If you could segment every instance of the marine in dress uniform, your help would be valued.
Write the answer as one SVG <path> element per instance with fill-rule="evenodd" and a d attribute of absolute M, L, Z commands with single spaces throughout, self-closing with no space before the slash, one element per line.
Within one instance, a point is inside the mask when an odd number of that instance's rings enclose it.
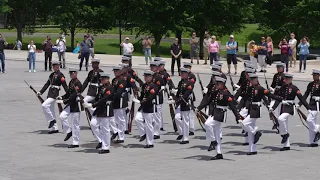
<path fill-rule="evenodd" d="M 154 133 L 154 139 L 160 139 L 160 133 L 161 123 L 163 120 L 162 111 L 162 107 L 164 99 L 165 85 L 165 83 L 163 79 L 161 74 L 159 73 L 159 69 L 160 63 L 158 62 L 152 61 L 154 62 L 150 62 L 150 70 L 154 72 L 153 77 L 153 83 L 157 85 L 159 90 L 157 91 L 156 98 L 156 106 L 157 110 L 154 115 L 155 116 Z"/>
<path fill-rule="evenodd" d="M 261 101 L 265 101 L 264 102 L 267 107 L 269 104 L 267 97 L 275 99 L 281 102 L 282 98 L 279 97 L 270 93 L 270 91 L 264 88 L 259 84 L 257 75 L 253 73 L 249 74 L 249 75 L 252 86 L 252 90 L 250 92 L 249 97 L 246 104 L 246 108 L 248 109 L 248 114 L 244 120 L 243 121 L 239 121 L 242 125 L 244 130 L 248 133 L 249 149 L 249 153 L 248 151 L 247 155 L 256 155 L 257 153 L 256 144 L 259 140 L 262 134 L 259 130 L 258 132 L 258 127 L 256 124 L 256 120 L 261 117 L 261 108 L 262 104 Z"/>
<path fill-rule="evenodd" d="M 183 67 L 188 69 L 190 70 L 188 78 L 191 84 L 192 83 L 193 83 L 193 87 L 196 82 L 196 76 L 192 73 L 191 69 L 193 64 L 188 62 L 184 62 L 183 65 Z M 190 115 L 189 128 L 189 135 L 194 135 L 195 128 L 194 123 L 195 116 L 193 111 L 190 111 Z M 189 101 L 190 101 L 190 103 L 193 107 L 193 105 L 196 100 L 196 98 L 194 92 L 192 92 L 192 94 Z"/>
<path fill-rule="evenodd" d="M 310 97 L 309 104 L 311 108 L 311 112 L 308 115 L 306 120 L 309 130 L 309 143 L 310 141 L 309 147 L 318 147 L 318 142 L 320 138 L 319 127 L 320 127 L 317 123 L 318 115 L 320 108 L 320 84 L 319 80 L 320 74 L 320 70 L 313 69 L 312 73 L 313 77 L 313 81 L 308 84 L 307 89 L 304 95 L 303 96 L 304 99 L 307 99 L 310 94 Z M 298 108 L 302 105 L 301 101 L 296 107 L 297 108 Z"/>
<path fill-rule="evenodd" d="M 100 73 L 101 83 L 98 90 L 98 94 L 95 98 L 94 102 L 92 104 L 88 103 L 84 105 L 86 106 L 95 108 L 92 119 L 90 123 L 93 132 L 99 143 L 96 147 L 96 149 L 101 149 L 98 154 L 102 154 L 109 153 L 110 143 L 110 123 L 114 117 L 113 102 L 112 104 L 114 93 L 114 89 L 110 82 L 110 74 L 101 72 L 103 73 Z"/>
<path fill-rule="evenodd" d="M 116 138 L 118 135 L 118 140 L 115 141 L 115 143 L 122 143 L 124 142 L 126 123 L 126 109 L 128 106 L 128 93 L 126 89 L 127 87 L 127 82 L 123 77 L 123 75 L 122 66 L 114 66 L 113 69 L 115 77 L 112 81 L 112 85 L 114 89 L 113 101 L 112 103 L 114 111 L 114 120 L 111 121 L 110 125 L 113 132 L 114 133 L 111 138 L 112 140 Z"/>
<path fill-rule="evenodd" d="M 84 101 L 85 103 L 89 103 L 95 99 L 98 93 L 99 86 L 100 82 L 100 73 L 104 72 L 99 67 L 100 60 L 95 58 L 91 60 L 93 70 L 89 71 L 88 75 L 85 80 L 83 84 L 83 87 L 81 91 L 83 92 L 87 87 L 89 84 L 88 92 L 87 90 L 87 95 L 85 96 Z M 90 108 L 89 111 L 92 114 L 94 110 L 94 108 Z"/>
<path fill-rule="evenodd" d="M 209 104 L 213 104 L 213 109 L 211 109 L 209 118 L 205 121 L 206 133 L 206 138 L 211 142 L 208 151 L 216 149 L 217 155 L 210 160 L 224 159 L 221 150 L 221 124 L 226 121 L 227 115 L 227 111 L 228 105 L 235 116 L 237 121 L 240 120 L 240 115 L 237 110 L 235 104 L 233 97 L 225 86 L 226 79 L 219 77 L 215 77 L 216 85 L 216 89 L 210 93 L 210 98 L 203 98 L 200 104 L 196 109 L 196 112 L 199 111 Z"/>
<path fill-rule="evenodd" d="M 130 63 L 130 57 L 123 56 L 122 59 L 122 63 L 124 64 L 128 64 L 129 66 L 129 67 L 126 68 L 127 72 L 133 77 L 136 82 L 138 82 L 140 87 L 142 86 L 143 82 L 138 76 L 136 72 L 131 68 L 133 67 L 130 67 L 129 63 Z"/>
<path fill-rule="evenodd" d="M 222 73 L 221 76 L 223 78 L 227 79 L 227 78 L 226 74 L 223 73 L 221 69 L 222 67 L 223 66 L 218 64 L 214 64 L 212 65 L 211 66 L 211 70 L 213 71 L 217 71 L 221 73 Z"/>
<path fill-rule="evenodd" d="M 279 89 L 284 85 L 285 85 L 284 80 L 284 70 L 285 64 L 283 63 L 280 63 L 276 64 L 277 69 L 277 73 L 273 76 L 273 80 L 271 84 L 271 88 L 270 86 L 269 89 L 272 93 L 277 94 L 278 94 Z M 276 116 L 278 117 L 280 112 L 280 108 L 278 105 L 277 109 L 274 110 Z M 274 105 L 275 101 L 276 100 L 272 100 L 270 104 L 271 108 Z"/>
<path fill-rule="evenodd" d="M 54 107 L 56 100 L 56 99 L 59 95 L 60 87 L 62 85 L 66 93 L 68 90 L 68 88 L 65 80 L 65 76 L 60 71 L 60 66 L 59 68 L 60 62 L 58 61 L 52 61 L 52 67 L 54 72 L 53 72 L 49 75 L 49 79 L 47 81 L 39 92 L 37 92 L 37 95 L 40 95 L 44 93 L 47 89 L 49 87 L 48 95 L 46 100 L 42 103 L 42 107 L 44 112 L 45 117 L 49 124 L 48 128 L 52 130 L 47 133 L 49 134 L 58 133 L 58 127 L 56 123 L 56 118 L 55 114 Z"/>
<path fill-rule="evenodd" d="M 246 70 L 243 70 L 240 75 L 240 77 L 238 83 L 234 85 L 237 91 L 243 83 L 244 85 L 247 79 L 246 72 Z M 254 70 L 255 73 L 254 65 L 252 65 L 250 61 L 246 63 L 245 64 L 245 69 L 250 69 Z"/>
<path fill-rule="evenodd" d="M 280 87 L 278 95 L 284 99 L 282 100 L 281 105 L 280 116 L 278 117 L 280 134 L 282 138 L 281 145 L 282 143 L 284 147 L 279 150 L 281 151 L 285 151 L 290 150 L 290 145 L 288 127 L 288 122 L 289 116 L 293 116 L 295 113 L 295 98 L 297 97 L 310 113 L 312 113 L 310 106 L 302 96 L 300 91 L 298 87 L 292 84 L 293 75 L 289 74 L 286 73 L 284 77 L 285 85 L 284 85 Z M 268 110 L 272 111 L 277 108 L 277 107 L 280 103 L 279 101 L 274 102 L 276 103 Z"/>
<path fill-rule="evenodd" d="M 162 91 L 163 96 L 165 99 L 165 93 L 168 93 L 168 89 L 167 89 L 166 85 L 168 85 L 170 91 L 171 90 L 175 87 L 174 86 L 173 81 L 171 79 L 170 75 L 169 75 L 164 67 L 166 62 L 161 59 L 162 58 L 157 57 L 154 59 L 157 59 L 160 65 L 159 68 L 159 73 L 162 77 L 165 85 L 165 90 Z M 163 131 L 164 131 L 163 125 L 164 126 L 163 118 L 162 117 L 161 126 L 160 130 Z M 160 59 L 162 60 L 159 60 Z"/>
<path fill-rule="evenodd" d="M 134 102 L 141 105 L 138 110 L 136 114 L 135 120 L 139 131 L 140 137 L 140 142 L 144 141 L 146 138 L 146 144 L 145 148 L 153 148 L 154 146 L 154 127 L 153 123 L 155 122 L 155 113 L 157 112 L 156 103 L 156 98 L 158 91 L 158 85 L 156 85 L 153 81 L 153 76 L 154 72 L 149 70 L 144 72 L 145 82 L 142 86 L 141 90 L 141 94 L 139 98 L 138 99 L 134 98 L 133 99 Z"/>
<path fill-rule="evenodd" d="M 176 93 L 176 95 L 174 89 L 172 90 L 172 94 L 175 95 L 174 99 L 174 100 L 169 99 L 168 104 L 176 104 L 176 112 L 175 119 L 177 124 L 179 135 L 176 140 L 181 140 L 182 138 L 182 142 L 179 144 L 188 144 L 189 142 L 189 131 L 190 111 L 190 105 L 189 101 L 191 97 L 193 91 L 194 85 L 194 83 L 189 80 L 189 76 L 190 70 L 186 68 L 182 68 L 180 69 L 181 73 L 181 80 L 178 85 L 178 89 Z"/>
<path fill-rule="evenodd" d="M 60 117 L 61 123 L 62 121 L 63 132 L 67 134 L 64 140 L 65 141 L 69 140 L 70 137 L 72 137 L 72 144 L 67 147 L 70 148 L 75 148 L 79 147 L 80 129 L 80 113 L 83 109 L 81 101 L 82 101 L 81 96 L 82 85 L 80 81 L 78 80 L 77 75 L 78 70 L 75 68 L 69 68 L 69 72 L 71 80 L 70 81 L 68 86 L 69 88 L 65 95 L 61 96 L 61 100 L 57 100 L 58 103 L 58 101 L 62 101 L 66 106 L 62 112 L 61 111 Z M 68 117 L 71 116 L 72 126 L 71 128 L 68 122 Z"/>

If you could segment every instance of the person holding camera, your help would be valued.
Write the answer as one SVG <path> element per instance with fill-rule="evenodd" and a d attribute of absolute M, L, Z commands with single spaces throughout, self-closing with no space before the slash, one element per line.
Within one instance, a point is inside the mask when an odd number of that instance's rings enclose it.
<path fill-rule="evenodd" d="M 306 68 L 306 60 L 309 53 L 309 49 L 310 45 L 306 36 L 305 38 L 301 39 L 299 44 L 298 47 L 299 49 L 300 47 L 299 56 L 300 63 L 299 66 L 299 72 L 301 72 L 302 67 L 302 62 L 304 65 L 304 70 L 302 72 L 305 72 Z"/>
<path fill-rule="evenodd" d="M 281 52 L 281 62 L 286 64 L 286 72 L 288 72 L 288 67 L 289 55 L 290 47 L 288 43 L 287 42 L 286 38 L 283 38 L 281 42 L 280 40 L 279 47 L 279 48 Z"/>
<path fill-rule="evenodd" d="M 132 54 L 134 50 L 134 47 L 132 43 L 130 43 L 129 39 L 130 41 L 129 37 L 126 37 L 124 43 L 123 41 L 120 45 L 123 49 L 123 55 L 130 58 L 129 65 L 131 68 L 132 66 Z"/>
<path fill-rule="evenodd" d="M 89 41 L 89 48 L 91 57 L 94 58 L 95 54 L 94 53 L 94 38 L 91 33 L 86 34 L 88 35 L 88 40 L 86 41 Z"/>
<path fill-rule="evenodd" d="M 65 56 L 66 46 L 66 42 L 65 37 L 64 39 L 62 35 L 60 35 L 58 39 L 56 41 L 57 51 L 60 63 L 60 68 L 66 69 L 64 68 L 66 68 L 65 63 Z M 61 63 L 61 58 L 63 59 L 63 63 Z"/>
<path fill-rule="evenodd" d="M 84 35 L 84 39 L 80 44 L 80 54 L 79 56 L 81 60 L 79 65 L 80 67 L 79 71 L 81 71 L 84 59 L 85 59 L 86 72 L 87 70 L 88 72 L 88 64 L 90 53 L 90 42 L 88 40 L 88 35 Z"/>
<path fill-rule="evenodd" d="M 28 53 L 29 65 L 29 72 L 36 72 L 35 68 L 36 52 L 36 45 L 34 45 L 34 41 L 32 40 L 31 39 L 29 46 L 28 44 L 28 49 L 29 55 Z"/>
<path fill-rule="evenodd" d="M 53 45 L 51 41 L 51 37 L 49 36 L 47 36 L 46 40 L 41 44 L 44 46 L 45 58 L 45 63 L 44 61 L 45 65 L 44 63 L 45 67 L 45 71 L 47 71 L 48 60 L 49 62 L 49 71 L 51 71 L 52 63 L 52 49 Z"/>
<path fill-rule="evenodd" d="M 152 42 L 151 40 L 147 35 L 142 42 L 144 54 L 145 56 L 145 61 L 147 66 L 148 64 L 148 58 L 149 58 L 151 63 L 152 59 L 151 50 Z"/>

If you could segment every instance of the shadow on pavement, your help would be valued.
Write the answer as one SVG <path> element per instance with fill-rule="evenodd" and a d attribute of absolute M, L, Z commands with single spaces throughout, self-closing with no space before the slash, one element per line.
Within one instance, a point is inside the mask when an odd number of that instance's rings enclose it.
<path fill-rule="evenodd" d="M 85 143 L 80 145 L 81 147 L 86 148 L 92 148 L 96 149 L 94 148 L 98 145 L 98 141 L 91 143 Z"/>
<path fill-rule="evenodd" d="M 199 148 L 201 150 L 207 150 L 208 148 L 208 146 L 201 145 L 197 145 L 195 146 L 189 147 L 189 149 Z"/>
<path fill-rule="evenodd" d="M 130 144 L 123 146 L 123 148 L 143 148 L 146 146 L 143 144 Z"/>
<path fill-rule="evenodd" d="M 68 144 L 66 144 L 56 143 L 58 144 L 48 145 L 49 147 L 60 148 L 67 148 L 68 146 Z"/>
<path fill-rule="evenodd" d="M 229 144 L 235 146 L 243 146 L 243 143 L 242 142 L 228 141 L 229 142 L 225 142 L 221 144 Z"/>
<path fill-rule="evenodd" d="M 204 136 L 194 136 L 193 139 L 206 140 L 206 137 Z"/>
<path fill-rule="evenodd" d="M 291 145 L 295 146 L 304 147 L 308 147 L 309 144 L 303 143 L 291 143 Z"/>
<path fill-rule="evenodd" d="M 239 133 L 229 133 L 224 135 L 225 136 L 239 136 L 243 137 L 243 135 Z"/>
<path fill-rule="evenodd" d="M 84 149 L 82 150 L 75 151 L 73 152 L 77 152 L 90 153 L 97 153 L 98 155 L 99 150 L 93 149 Z"/>
<path fill-rule="evenodd" d="M 182 141 L 174 140 L 165 140 L 162 142 L 158 142 L 160 143 L 173 144 L 178 144 Z"/>
<path fill-rule="evenodd" d="M 163 134 L 161 135 L 178 135 L 178 133 L 176 132 L 167 132 Z"/>
<path fill-rule="evenodd" d="M 277 130 L 261 130 L 262 133 L 269 134 L 277 134 Z"/>
<path fill-rule="evenodd" d="M 230 126 L 226 126 L 223 128 L 236 129 L 243 129 L 239 126 L 229 125 Z"/>
<path fill-rule="evenodd" d="M 201 161 L 214 161 L 210 159 L 214 156 L 201 155 L 197 155 L 195 156 L 191 156 L 183 158 L 184 159 L 193 159 Z M 223 160 L 232 161 L 236 161 L 232 159 L 223 158 L 225 159 L 221 159 Z M 218 161 L 220 161 L 219 159 Z"/>
<path fill-rule="evenodd" d="M 86 126 L 80 126 L 80 130 L 90 130 L 90 127 Z"/>
<path fill-rule="evenodd" d="M 226 154 L 230 154 L 239 155 L 246 155 L 247 153 L 247 152 L 235 150 L 230 151 L 226 152 Z"/>
<path fill-rule="evenodd" d="M 47 133 L 51 131 L 49 130 L 36 130 L 38 131 L 27 132 L 30 133 L 43 134 L 49 134 Z"/>

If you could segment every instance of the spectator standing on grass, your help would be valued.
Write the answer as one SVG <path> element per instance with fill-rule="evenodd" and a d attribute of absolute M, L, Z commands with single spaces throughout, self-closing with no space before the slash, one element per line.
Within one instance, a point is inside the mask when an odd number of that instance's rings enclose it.
<path fill-rule="evenodd" d="M 28 51 L 29 67 L 29 72 L 36 72 L 35 68 L 36 54 L 36 45 L 34 45 L 34 41 L 32 40 L 31 40 L 28 46 Z"/>
<path fill-rule="evenodd" d="M 177 42 L 179 42 L 179 39 L 177 38 L 175 38 L 175 40 L 173 44 L 171 45 L 170 52 L 172 56 L 171 69 L 171 75 L 174 76 L 174 66 L 176 61 L 177 61 L 177 65 L 179 77 L 180 75 L 181 60 L 181 56 L 180 58 L 182 51 L 181 45 Z"/>
<path fill-rule="evenodd" d="M 304 73 L 306 69 L 306 63 L 307 57 L 309 53 L 309 49 L 310 45 L 306 38 L 302 38 L 304 39 L 301 39 L 299 44 L 298 47 L 299 49 L 300 47 L 299 56 L 300 63 L 299 66 L 299 72 L 301 72 L 302 66 L 302 62 L 304 65 L 304 70 L 302 72 Z"/>
<path fill-rule="evenodd" d="M 123 41 L 120 45 L 123 49 L 123 55 L 130 58 L 129 62 L 129 66 L 132 67 L 132 54 L 134 50 L 134 48 L 133 44 L 128 41 L 130 40 L 129 37 L 126 37 L 124 43 Z"/>
<path fill-rule="evenodd" d="M 84 59 L 85 59 L 85 63 L 86 71 L 88 71 L 88 64 L 90 53 L 90 47 L 89 43 L 90 43 L 88 40 L 88 36 L 86 35 L 84 35 L 84 39 L 80 44 L 80 54 L 81 58 L 79 59 L 81 59 L 80 63 L 79 67 L 80 65 L 79 71 L 81 71 Z"/>
<path fill-rule="evenodd" d="M 267 39 L 268 50 L 267 51 L 267 64 L 269 64 L 271 66 L 273 62 L 273 58 L 274 46 L 272 40 L 270 36 L 268 36 Z"/>
<path fill-rule="evenodd" d="M 196 58 L 197 60 L 197 64 L 199 64 L 199 40 L 196 36 L 196 33 L 194 32 L 193 31 L 191 39 L 189 41 L 191 49 L 190 50 L 190 55 L 191 63 L 193 63 L 193 59 Z"/>
<path fill-rule="evenodd" d="M 208 45 L 209 45 L 211 41 L 210 34 L 207 32 L 205 35 L 205 37 L 203 43 L 203 51 L 205 63 L 204 62 L 205 66 L 207 63 L 208 57 L 209 59 L 209 54 Z M 210 59 L 210 61 L 210 66 L 212 63 Z"/>
<path fill-rule="evenodd" d="M 281 62 L 286 64 L 286 72 L 288 72 L 288 68 L 289 54 L 290 47 L 289 44 L 288 44 L 286 39 L 284 37 L 284 40 L 283 38 L 281 42 L 280 40 L 279 47 L 279 48 L 281 52 Z"/>
<path fill-rule="evenodd" d="M 6 73 L 5 68 L 5 55 L 4 50 L 8 43 L 7 43 L 5 38 L 1 36 L 3 35 L 1 33 L 0 36 L 0 59 L 1 63 L 0 72 L 2 73 Z"/>
<path fill-rule="evenodd" d="M 16 47 L 17 50 L 21 50 L 22 46 L 22 42 L 18 39 L 17 39 L 14 47 L 12 48 L 15 49 Z"/>
<path fill-rule="evenodd" d="M 94 58 L 95 54 L 94 53 L 94 38 L 91 33 L 86 34 L 88 35 L 88 41 L 90 42 L 89 46 L 90 44 L 90 49 L 89 47 L 91 57 Z"/>
<path fill-rule="evenodd" d="M 251 40 L 248 44 L 247 46 L 250 52 L 250 61 L 253 65 L 255 70 L 259 69 L 258 68 L 258 65 L 257 60 L 258 56 L 257 52 L 258 50 L 258 46 L 256 45 L 254 40 Z"/>
<path fill-rule="evenodd" d="M 64 39 L 62 35 L 60 35 L 58 39 L 56 41 L 57 50 L 58 56 L 60 63 L 60 68 L 66 69 L 64 68 L 66 68 L 65 63 L 65 56 L 66 46 L 66 42 L 65 37 Z M 63 63 L 61 63 L 61 59 L 63 59 Z"/>
<path fill-rule="evenodd" d="M 232 35 L 230 35 L 229 40 L 226 44 L 227 54 L 227 60 L 228 70 L 228 74 L 230 74 L 231 62 L 232 62 L 234 66 L 235 72 L 234 74 L 236 75 L 237 73 L 237 60 L 236 56 L 237 48 L 237 43 L 234 39 L 234 36 Z"/>
<path fill-rule="evenodd" d="M 294 68 L 296 64 L 296 53 L 297 55 L 296 50 L 297 40 L 295 38 L 295 34 L 293 33 L 290 34 L 291 39 L 289 41 L 289 46 L 291 50 L 290 50 L 291 52 L 289 57 L 290 63 L 290 67 L 292 67 L 292 60 L 294 64 L 293 65 Z"/>
<path fill-rule="evenodd" d="M 47 70 L 48 64 L 49 62 L 49 71 L 51 71 L 52 63 L 52 49 L 53 45 L 51 41 L 51 37 L 49 36 L 47 36 L 46 40 L 41 44 L 44 46 L 45 58 L 44 64 L 45 70 L 46 72 Z"/>
<path fill-rule="evenodd" d="M 265 60 L 266 60 L 267 53 L 268 49 L 268 45 L 266 41 L 265 42 L 265 37 L 261 37 L 261 41 L 258 46 L 258 63 L 261 69 L 260 72 L 266 72 L 265 68 L 266 66 Z"/>
<path fill-rule="evenodd" d="M 146 65 L 148 65 L 148 58 L 150 59 L 150 63 L 152 61 L 152 57 L 151 52 L 152 42 L 151 40 L 147 35 L 142 42 L 143 50 L 144 51 L 145 61 Z"/>
<path fill-rule="evenodd" d="M 208 44 L 208 53 L 210 57 L 210 65 L 214 64 L 213 63 L 213 59 L 215 61 L 218 61 L 218 55 L 220 48 L 218 41 L 216 41 L 216 36 L 212 36 L 211 39 L 211 40 Z"/>

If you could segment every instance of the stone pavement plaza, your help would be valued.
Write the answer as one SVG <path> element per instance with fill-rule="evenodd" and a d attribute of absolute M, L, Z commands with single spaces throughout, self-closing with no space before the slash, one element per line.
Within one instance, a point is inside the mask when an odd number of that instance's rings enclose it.
<path fill-rule="evenodd" d="M 0 74 L 0 113 L 2 121 L 0 135 L 0 180 L 33 180 L 44 179 L 48 180 L 65 179 L 71 180 L 76 179 L 98 179 L 129 180 L 143 179 L 158 180 L 202 179 L 271 180 L 295 180 L 319 178 L 320 149 L 306 147 L 308 142 L 308 133 L 297 117 L 291 118 L 289 125 L 291 146 L 292 150 L 287 152 L 279 152 L 281 137 L 271 130 L 272 124 L 268 117 L 267 110 L 263 108 L 262 118 L 256 121 L 263 134 L 258 144 L 258 155 L 254 156 L 245 155 L 248 150 L 248 146 L 242 146 L 244 139 L 241 135 L 241 129 L 235 122 L 234 116 L 229 111 L 227 123 L 223 124 L 223 139 L 222 150 L 225 160 L 209 161 L 210 157 L 216 155 L 215 151 L 207 152 L 209 142 L 205 141 L 205 134 L 200 128 L 199 123 L 195 121 L 196 129 L 195 136 L 190 136 L 190 144 L 181 145 L 175 140 L 177 136 L 173 132 L 168 105 L 164 104 L 164 110 L 163 115 L 165 123 L 165 132 L 161 132 L 161 139 L 155 141 L 155 149 L 143 149 L 144 143 L 139 143 L 136 136 L 138 132 L 134 123 L 132 136 L 127 134 L 124 145 L 112 145 L 110 154 L 101 155 L 94 149 L 97 143 L 88 128 L 88 124 L 84 113 L 81 114 L 80 148 L 74 149 L 67 149 L 68 142 L 63 141 L 65 134 L 47 135 L 47 125 L 39 101 L 30 89 L 23 83 L 24 79 L 39 90 L 47 79 L 50 74 L 39 69 L 41 63 L 37 63 L 38 73 L 27 73 L 27 61 L 13 61 L 9 59 L 7 63 L 7 74 Z M 200 87 L 197 81 L 195 91 L 197 98 L 197 105 L 201 99 Z M 307 83 L 305 81 L 294 81 L 304 93 Z M 208 84 L 210 76 L 202 73 L 201 77 L 204 84 Z M 81 71 L 78 78 L 83 82 L 88 72 Z M 68 70 L 62 70 L 69 83 Z M 179 79 L 176 75 L 173 80 L 177 86 Z M 102 67 L 106 72 L 111 72 L 110 67 Z M 143 71 L 138 69 L 138 74 L 142 75 Z M 311 80 L 309 73 L 305 77 Z M 230 89 L 230 81 L 228 80 L 227 84 Z M 234 77 L 234 81 L 238 81 L 238 77 Z M 61 127 L 60 121 L 58 120 L 59 127 Z M 46 92 L 42 97 L 46 98 Z M 74 66 L 68 63 L 69 67 Z"/>

